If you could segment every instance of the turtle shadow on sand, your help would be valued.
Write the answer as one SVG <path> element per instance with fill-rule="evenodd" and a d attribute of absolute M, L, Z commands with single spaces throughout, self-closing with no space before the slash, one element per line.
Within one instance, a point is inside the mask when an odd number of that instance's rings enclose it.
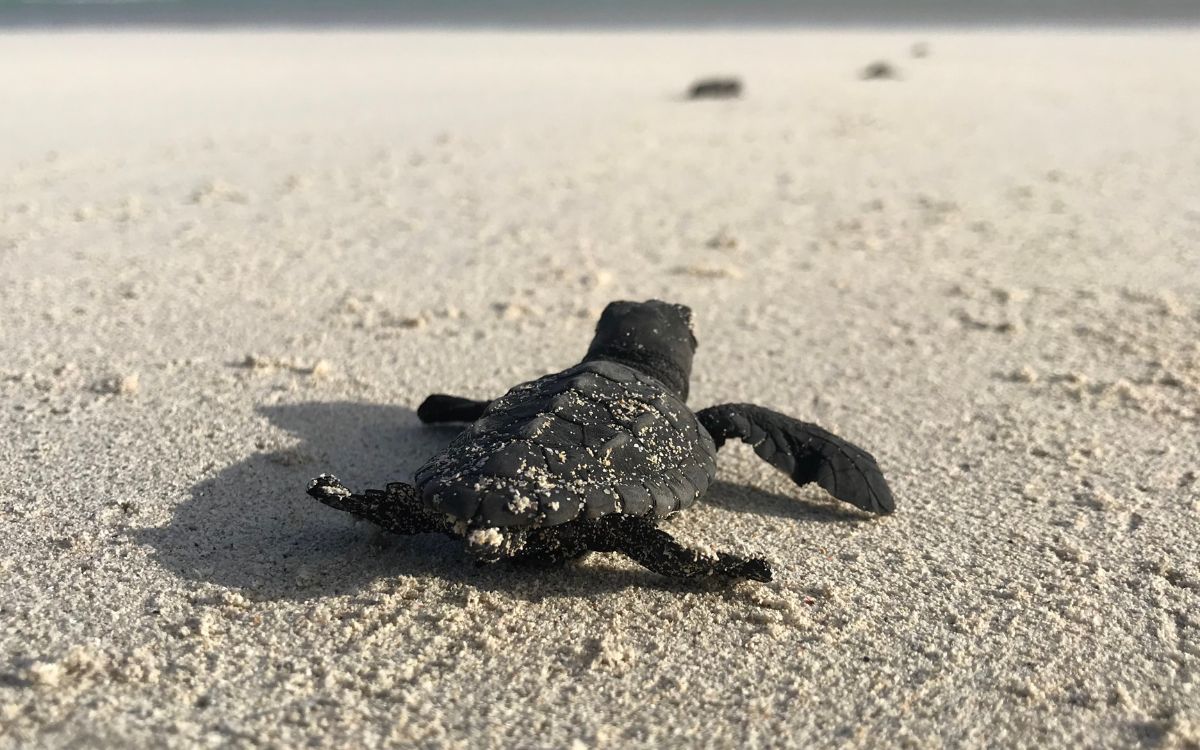
<path fill-rule="evenodd" d="M 845 505 L 831 498 L 823 501 L 810 500 L 804 496 L 811 492 L 821 492 L 813 488 L 791 488 L 792 494 L 777 493 L 758 487 L 716 480 L 701 501 L 701 505 L 710 505 L 732 512 L 762 516 L 771 516 L 806 523 L 858 523 L 873 520 L 870 514 Z"/>
<path fill-rule="evenodd" d="M 707 588 L 706 584 L 668 579 L 637 568 L 612 566 L 599 554 L 582 564 L 536 570 L 508 563 L 481 566 L 472 561 L 459 542 L 440 535 L 396 536 L 318 503 L 304 493 L 309 479 L 324 471 L 336 472 L 360 487 L 383 487 L 388 481 L 407 480 L 424 461 L 447 444 L 461 428 L 423 425 L 412 409 L 378 404 L 346 402 L 312 402 L 259 408 L 263 417 L 300 440 L 293 448 L 260 451 L 197 482 L 166 525 L 135 531 L 136 540 L 153 548 L 156 560 L 182 577 L 242 591 L 248 598 L 266 600 L 301 600 L 355 593 L 375 580 L 394 576 L 434 577 L 482 590 L 502 591 L 530 601 L 559 596 L 591 596 L 635 586 L 672 590 Z M 705 498 L 724 509 L 814 521 L 861 521 L 858 513 L 719 481 Z"/>

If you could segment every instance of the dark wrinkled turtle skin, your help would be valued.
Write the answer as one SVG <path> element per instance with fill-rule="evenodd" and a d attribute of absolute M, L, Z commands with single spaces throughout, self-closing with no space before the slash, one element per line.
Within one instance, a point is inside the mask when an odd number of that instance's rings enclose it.
<path fill-rule="evenodd" d="M 355 495 L 330 474 L 313 479 L 308 493 L 333 507 L 348 511 L 398 533 L 439 532 L 463 538 L 476 557 L 487 562 L 507 558 L 540 565 L 556 565 L 593 551 L 617 551 L 662 574 L 687 578 L 712 575 L 768 581 L 772 573 L 766 561 L 685 548 L 656 524 L 693 505 L 707 490 L 715 477 L 717 449 L 732 436 L 752 444 L 759 455 L 801 484 L 816 482 L 835 496 L 874 513 L 890 513 L 895 504 L 878 466 L 868 453 L 818 427 L 751 404 L 724 404 L 694 413 L 685 405 L 695 343 L 689 308 L 653 300 L 645 303 L 615 302 L 606 308 L 584 361 L 572 368 L 517 386 L 491 402 L 441 395 L 429 396 L 417 412 L 424 422 L 470 422 L 463 432 L 415 473 L 416 486 L 400 483 Z"/>

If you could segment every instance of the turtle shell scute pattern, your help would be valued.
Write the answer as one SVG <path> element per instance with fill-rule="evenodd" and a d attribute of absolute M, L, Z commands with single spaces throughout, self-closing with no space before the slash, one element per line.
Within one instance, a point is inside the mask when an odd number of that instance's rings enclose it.
<path fill-rule="evenodd" d="M 715 444 L 687 406 L 655 379 L 618 363 L 593 361 L 517 386 L 491 404 L 483 416 L 416 472 L 416 481 L 426 506 L 476 526 L 540 527 L 617 513 L 663 517 L 691 506 L 707 490 L 715 474 Z"/>

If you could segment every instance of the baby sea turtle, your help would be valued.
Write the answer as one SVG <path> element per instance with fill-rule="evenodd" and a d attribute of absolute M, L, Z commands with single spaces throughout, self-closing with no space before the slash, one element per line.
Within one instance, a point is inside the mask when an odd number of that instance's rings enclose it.
<path fill-rule="evenodd" d="M 482 562 L 507 558 L 540 565 L 557 565 L 591 552 L 621 552 L 655 573 L 686 578 L 711 575 L 767 581 L 773 576 L 767 561 L 685 548 L 657 524 L 696 503 L 715 477 L 717 449 L 730 437 L 752 444 L 757 454 L 802 485 L 814 481 L 834 496 L 872 513 L 891 513 L 894 499 L 874 458 L 865 451 L 816 426 L 758 406 L 727 403 L 692 413 L 685 404 L 696 343 L 687 306 L 653 300 L 642 303 L 619 301 L 606 306 L 584 360 L 569 369 L 518 385 L 492 402 L 441 395 L 430 395 L 417 410 L 423 423 L 468 422 L 472 424 L 416 472 L 414 485 L 393 482 L 384 489 L 353 493 L 329 473 L 311 480 L 307 493 L 328 505 L 351 513 L 399 534 L 438 532 L 464 539 L 469 550 Z"/>
<path fill-rule="evenodd" d="M 886 61 L 876 61 L 869 64 L 861 71 L 860 76 L 863 80 L 894 80 L 899 78 L 899 72 L 892 64 Z"/>
<path fill-rule="evenodd" d="M 687 98 L 694 100 L 699 99 L 724 99 L 737 98 L 742 95 L 743 89 L 740 79 L 734 78 L 707 78 L 696 81 L 688 90 Z"/>

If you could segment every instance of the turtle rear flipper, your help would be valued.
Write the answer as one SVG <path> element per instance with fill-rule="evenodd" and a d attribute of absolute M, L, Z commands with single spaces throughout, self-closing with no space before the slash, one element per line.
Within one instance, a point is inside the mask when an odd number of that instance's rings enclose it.
<path fill-rule="evenodd" d="M 391 532 L 404 535 L 431 532 L 450 532 L 450 525 L 446 518 L 425 508 L 416 487 L 402 483 L 388 483 L 386 490 L 366 490 L 360 494 L 351 492 L 332 474 L 322 474 L 309 482 L 307 493 L 327 505 L 372 522 Z"/>
<path fill-rule="evenodd" d="M 769 583 L 774 575 L 768 562 L 758 558 L 745 558 L 728 553 L 703 551 L 686 547 L 674 539 L 669 533 L 658 528 L 654 520 L 649 518 L 614 514 L 600 520 L 592 533 L 591 549 L 595 551 L 612 551 L 622 553 L 647 569 L 666 576 L 688 579 L 702 577 L 715 576 L 733 580 L 746 579 Z"/>
<path fill-rule="evenodd" d="M 818 426 L 752 404 L 723 404 L 704 409 L 696 414 L 719 448 L 729 438 L 734 437 L 752 445 L 759 456 L 786 473 L 799 485 L 815 482 L 835 497 L 869 512 L 880 514 L 892 513 L 895 506 L 893 496 L 874 457 L 866 451 Z"/>

